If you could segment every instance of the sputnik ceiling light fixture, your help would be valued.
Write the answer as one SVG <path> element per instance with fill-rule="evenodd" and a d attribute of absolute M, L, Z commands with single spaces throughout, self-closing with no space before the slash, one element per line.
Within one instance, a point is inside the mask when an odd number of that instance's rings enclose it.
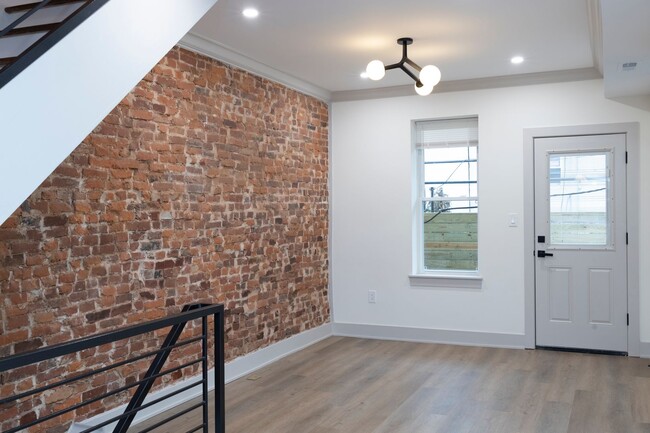
<path fill-rule="evenodd" d="M 385 71 L 398 68 L 402 70 L 415 81 L 415 89 L 418 94 L 424 96 L 429 95 L 433 90 L 434 86 L 440 82 L 441 78 L 441 72 L 435 65 L 428 65 L 422 68 L 407 57 L 407 46 L 413 43 L 413 39 L 409 37 L 398 38 L 397 43 L 402 46 L 402 57 L 400 61 L 391 65 L 385 66 L 383 62 L 379 60 L 373 60 L 367 65 L 366 72 L 368 78 L 376 81 L 381 79 L 385 76 Z M 408 65 L 418 72 L 420 76 L 417 76 L 405 66 Z"/>

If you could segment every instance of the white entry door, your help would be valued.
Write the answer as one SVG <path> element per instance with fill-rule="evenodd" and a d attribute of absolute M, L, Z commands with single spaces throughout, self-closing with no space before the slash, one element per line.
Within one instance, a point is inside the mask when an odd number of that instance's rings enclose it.
<path fill-rule="evenodd" d="M 534 140 L 535 176 L 536 346 L 542 346 L 623 352 L 628 352 L 627 333 L 627 259 L 626 208 L 626 139 L 624 134 L 540 138 Z"/>

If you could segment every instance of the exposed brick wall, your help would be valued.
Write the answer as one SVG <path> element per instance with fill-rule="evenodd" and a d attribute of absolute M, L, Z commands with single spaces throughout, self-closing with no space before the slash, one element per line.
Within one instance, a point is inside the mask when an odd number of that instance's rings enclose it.
<path fill-rule="evenodd" d="M 176 47 L 168 54 L 0 228 L 0 357 L 179 312 L 181 305 L 198 301 L 226 304 L 227 359 L 235 358 L 328 321 L 328 105 L 275 83 Z M 132 347 L 109 347 L 56 366 L 39 367 L 38 379 L 29 371 L 0 378 L 0 390 L 3 396 L 36 382 L 43 383 L 66 372 L 106 362 L 108 354 L 136 352 L 154 344 L 143 339 Z M 107 388 L 105 384 L 89 384 L 86 390 L 70 389 L 42 400 L 50 405 L 74 400 L 81 392 Z M 3 417 L 32 416 L 30 403 L 4 412 Z M 109 378 L 108 390 L 130 380 L 128 374 Z M 36 407 L 43 414 L 52 408 Z"/>

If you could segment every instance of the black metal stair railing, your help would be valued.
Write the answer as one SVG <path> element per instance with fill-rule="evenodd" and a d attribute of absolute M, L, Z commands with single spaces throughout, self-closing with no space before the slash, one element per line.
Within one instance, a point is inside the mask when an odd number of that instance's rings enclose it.
<path fill-rule="evenodd" d="M 65 379 L 11 396 L 0 396 L 0 419 L 4 419 L 1 413 L 13 403 L 21 402 L 62 386 L 73 384 L 153 356 L 151 364 L 143 379 L 109 391 L 11 428 L 2 433 L 14 433 L 33 427 L 107 398 L 127 391 L 137 386 L 137 388 L 123 413 L 86 429 L 81 433 L 89 433 L 115 423 L 113 433 L 126 433 L 138 412 L 195 387 L 201 386 L 201 401 L 156 423 L 140 432 L 144 433 L 155 429 L 194 410 L 202 408 L 201 424 L 189 430 L 188 433 L 200 431 L 209 433 L 208 376 L 208 318 L 213 315 L 214 323 L 214 433 L 225 433 L 224 366 L 224 305 L 195 304 L 184 307 L 181 313 L 142 324 L 128 327 L 105 333 L 0 359 L 0 374 L 6 372 L 108 344 L 117 342 L 165 328 L 171 327 L 162 345 L 159 349 L 134 356 L 105 366 L 99 367 Z M 157 379 L 197 364 L 201 364 L 201 378 L 151 401 L 144 403 L 148 393 Z M 191 360 L 175 367 L 163 370 L 164 364 L 173 350 L 197 342 L 201 342 L 201 356 L 197 359 Z M 191 321 L 201 319 L 201 335 L 179 341 L 186 324 Z"/>
<path fill-rule="evenodd" d="M 43 0 L 5 7 L 3 12 L 10 15 L 19 14 L 17 18 L 4 28 L 0 30 L 0 44 L 6 43 L 7 38 L 29 34 L 42 35 L 38 39 L 20 52 L 9 57 L 0 57 L 0 89 L 48 50 L 110 0 Z M 78 8 L 72 12 L 61 21 L 43 24 L 27 25 L 28 20 L 38 12 L 47 8 L 80 3 Z"/>

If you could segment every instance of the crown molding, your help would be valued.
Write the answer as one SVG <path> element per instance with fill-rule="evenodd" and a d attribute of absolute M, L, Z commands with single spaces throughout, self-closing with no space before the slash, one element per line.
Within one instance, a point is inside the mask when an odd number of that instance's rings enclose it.
<path fill-rule="evenodd" d="M 434 93 L 453 92 L 508 87 L 588 80 L 601 79 L 602 75 L 595 67 L 523 74 L 451 81 L 442 81 L 435 88 Z M 358 90 L 332 92 L 331 101 L 336 102 L 409 96 L 415 95 L 412 85 L 399 86 Z"/>
<path fill-rule="evenodd" d="M 181 47 L 189 50 L 226 63 L 288 87 L 326 102 L 330 102 L 332 93 L 325 89 L 295 77 L 243 55 L 211 39 L 189 32 L 177 43 Z"/>
<path fill-rule="evenodd" d="M 588 19 L 591 47 L 594 66 L 602 76 L 603 70 L 603 44 L 602 21 L 600 0 L 587 0 Z"/>
<path fill-rule="evenodd" d="M 239 53 L 211 39 L 189 32 L 177 43 L 181 47 L 245 70 L 326 102 L 335 102 L 410 96 L 414 95 L 413 86 L 409 85 L 345 91 L 330 91 L 276 69 Z M 435 93 L 473 90 L 564 82 L 598 79 L 602 78 L 602 74 L 597 67 L 502 76 L 452 81 L 444 81 L 436 86 Z M 594 53 L 594 64 L 598 65 L 602 55 L 602 44 L 599 0 L 589 0 L 590 22 L 590 29 L 592 41 L 592 49 Z"/>

